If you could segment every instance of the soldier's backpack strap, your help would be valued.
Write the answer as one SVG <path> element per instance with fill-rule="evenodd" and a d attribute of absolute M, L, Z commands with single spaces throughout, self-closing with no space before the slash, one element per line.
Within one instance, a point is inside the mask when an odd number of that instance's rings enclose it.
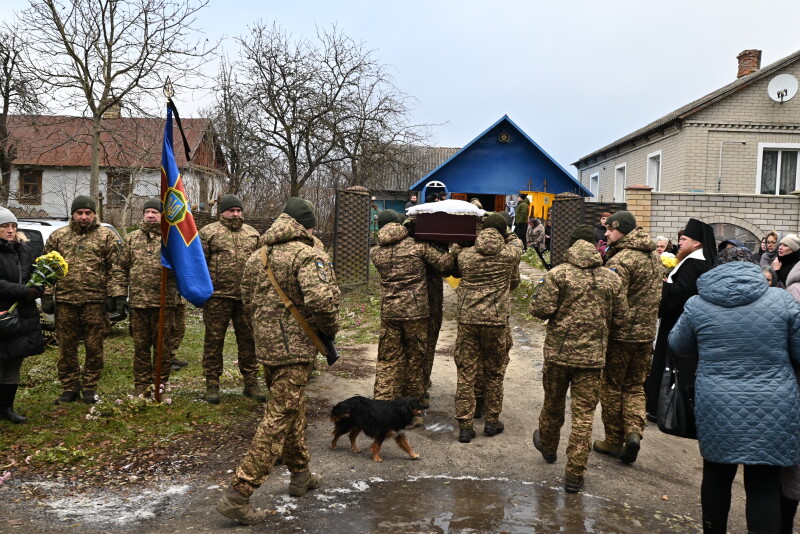
<path fill-rule="evenodd" d="M 300 325 L 320 353 L 325 356 L 328 356 L 328 349 L 311 326 L 281 288 L 276 279 L 267 259 L 267 246 L 261 248 L 260 255 L 261 261 L 266 270 L 271 283 L 277 293 L 285 306 Z"/>

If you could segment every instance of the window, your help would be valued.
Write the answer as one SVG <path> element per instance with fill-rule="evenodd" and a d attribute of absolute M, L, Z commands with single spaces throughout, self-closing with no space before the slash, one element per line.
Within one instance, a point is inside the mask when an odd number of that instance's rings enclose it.
<path fill-rule="evenodd" d="M 614 203 L 620 203 L 625 202 L 626 173 L 626 164 L 622 164 L 615 167 L 614 196 Z"/>
<path fill-rule="evenodd" d="M 130 192 L 130 174 L 107 172 L 107 184 L 106 201 L 108 207 L 123 207 Z"/>
<path fill-rule="evenodd" d="M 41 205 L 42 201 L 42 170 L 20 169 L 19 174 L 18 197 L 17 199 L 20 204 L 33 205 Z"/>
<path fill-rule="evenodd" d="M 654 191 L 659 191 L 661 183 L 661 150 L 647 155 L 647 185 L 653 188 Z"/>
<path fill-rule="evenodd" d="M 599 203 L 599 173 L 595 173 L 590 176 L 589 187 L 590 192 L 594 195 L 594 201 Z"/>
<path fill-rule="evenodd" d="M 783 144 L 768 144 L 760 143 L 759 148 L 759 155 L 756 194 L 785 195 L 798 189 L 798 154 L 800 150 L 800 144 L 787 143 Z"/>

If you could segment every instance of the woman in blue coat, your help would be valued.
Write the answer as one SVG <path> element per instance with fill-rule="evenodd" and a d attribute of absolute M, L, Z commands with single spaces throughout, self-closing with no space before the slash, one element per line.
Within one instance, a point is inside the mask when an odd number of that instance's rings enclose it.
<path fill-rule="evenodd" d="M 704 533 L 725 533 L 731 495 L 731 486 L 739 464 L 743 464 L 748 533 L 778 533 L 780 513 L 779 467 L 800 463 L 800 394 L 791 363 L 800 364 L 800 307 L 786 291 L 768 287 L 760 268 L 750 263 L 734 262 L 719 266 L 702 275 L 697 282 L 698 295 L 688 300 L 683 313 L 668 337 L 670 348 L 678 355 L 699 358 L 695 387 L 695 410 L 698 439 L 704 463 L 701 493 Z M 762 343 L 763 338 L 773 340 L 768 344 Z"/>

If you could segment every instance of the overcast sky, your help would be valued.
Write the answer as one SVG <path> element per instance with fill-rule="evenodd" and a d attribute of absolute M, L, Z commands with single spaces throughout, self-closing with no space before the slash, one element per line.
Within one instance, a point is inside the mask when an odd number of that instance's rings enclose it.
<path fill-rule="evenodd" d="M 571 163 L 600 147 L 689 102 L 736 79 L 738 52 L 752 48 L 763 50 L 762 67 L 800 49 L 800 2 L 676 0 L 656 3 L 638 0 L 545 2 L 514 0 L 502 2 L 408 0 L 401 2 L 330 0 L 259 1 L 211 0 L 198 22 L 211 38 L 243 34 L 252 20 L 276 21 L 294 36 L 314 36 L 315 27 L 336 24 L 348 35 L 375 50 L 377 59 L 390 66 L 398 87 L 417 99 L 412 121 L 433 124 L 434 143 L 443 146 L 463 146 L 506 113 L 563 166 L 574 173 Z M 26 6 L 22 0 L 1 0 L 0 18 L 9 19 L 11 10 Z M 224 45 L 229 54 L 236 52 L 232 41 Z M 192 106 L 190 102 L 182 103 L 178 94 L 179 109 Z"/>

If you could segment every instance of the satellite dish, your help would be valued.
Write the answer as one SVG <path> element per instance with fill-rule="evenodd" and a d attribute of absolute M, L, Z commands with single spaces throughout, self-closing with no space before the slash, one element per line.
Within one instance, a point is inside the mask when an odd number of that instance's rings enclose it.
<path fill-rule="evenodd" d="M 783 103 L 793 98 L 798 93 L 798 81 L 792 74 L 779 74 L 772 79 L 768 86 L 768 94 L 773 101 Z"/>

